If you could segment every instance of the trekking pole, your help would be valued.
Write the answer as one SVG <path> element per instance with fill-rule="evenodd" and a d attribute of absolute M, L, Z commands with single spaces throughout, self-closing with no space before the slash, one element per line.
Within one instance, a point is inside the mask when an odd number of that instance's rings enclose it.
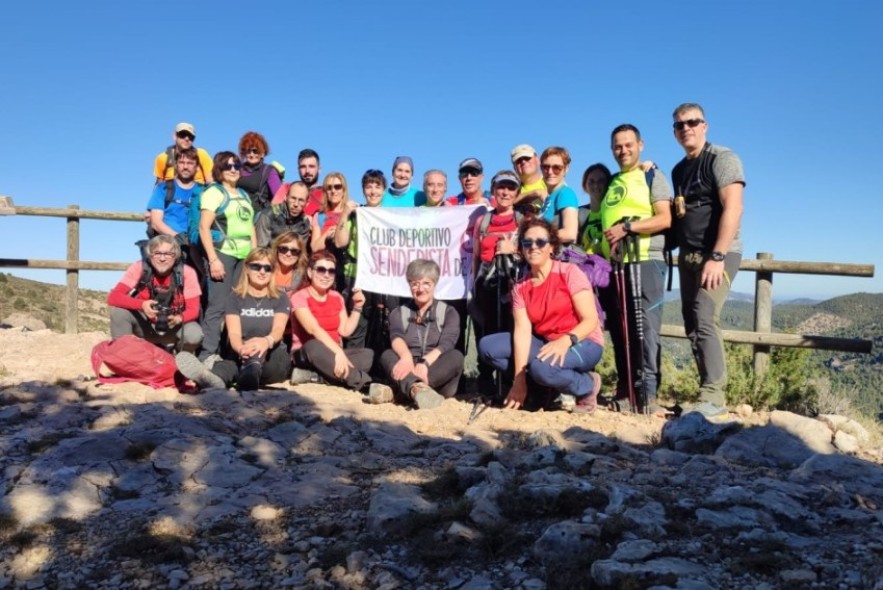
<path fill-rule="evenodd" d="M 631 235 L 627 237 L 631 245 L 630 266 L 630 273 L 632 280 L 631 286 L 635 319 L 635 328 L 638 344 L 637 374 L 641 381 L 641 393 L 639 411 L 648 412 L 647 403 L 647 388 L 646 377 L 644 373 L 644 337 L 642 297 L 639 236 Z"/>
<path fill-rule="evenodd" d="M 621 335 L 625 357 L 626 375 L 619 377 L 625 380 L 631 410 L 635 412 L 637 405 L 637 401 L 632 379 L 630 342 L 628 320 L 628 310 L 626 290 L 626 282 L 624 270 L 624 262 L 625 254 L 624 249 L 625 243 L 619 243 L 618 259 L 615 259 L 614 270 L 614 275 L 617 294 L 617 305 L 619 309 L 619 315 Z"/>

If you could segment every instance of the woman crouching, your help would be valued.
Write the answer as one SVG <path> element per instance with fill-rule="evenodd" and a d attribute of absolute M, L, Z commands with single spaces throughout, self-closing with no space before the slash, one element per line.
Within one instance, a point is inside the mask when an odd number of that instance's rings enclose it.
<path fill-rule="evenodd" d="M 291 381 L 293 385 L 319 381 L 320 376 L 329 382 L 360 391 L 366 389 L 371 380 L 368 372 L 372 365 L 374 352 L 365 348 L 342 348 L 342 339 L 352 334 L 357 325 L 365 299 L 364 295 L 359 289 L 352 292 L 353 310 L 347 314 L 343 297 L 333 289 L 336 273 L 336 257 L 326 250 L 320 250 L 311 256 L 307 270 L 305 286 L 291 295 L 293 344 L 296 369 L 292 370 Z"/>
<path fill-rule="evenodd" d="M 420 409 L 436 408 L 447 398 L 455 395 L 463 369 L 464 355 L 455 348 L 459 334 L 460 318 L 454 307 L 434 298 L 435 289 L 440 275 L 440 268 L 434 261 L 418 259 L 410 262 L 405 273 L 412 296 L 411 300 L 392 310 L 389 315 L 389 324 L 391 348 L 382 354 L 380 364 L 402 398 L 411 401 Z M 368 400 L 374 403 L 393 402 L 393 392 L 376 384 L 371 389 Z"/>
<path fill-rule="evenodd" d="M 246 258 L 238 283 L 232 290 L 225 305 L 225 326 L 230 348 L 222 352 L 222 360 L 215 362 L 210 370 L 192 354 L 183 352 L 176 356 L 179 371 L 203 388 L 226 388 L 235 382 L 239 391 L 253 391 L 266 384 L 284 382 L 288 375 L 290 360 L 288 349 L 282 341 L 290 313 L 289 299 L 275 286 L 274 275 L 276 259 L 267 248 L 258 248 L 250 252 Z"/>
<path fill-rule="evenodd" d="M 599 375 L 592 371 L 600 359 L 603 351 L 603 335 L 597 313 L 592 286 L 583 272 L 576 266 L 554 260 L 553 255 L 561 248 L 558 234 L 546 219 L 534 218 L 524 222 L 519 231 L 521 252 L 530 272 L 514 286 L 512 294 L 514 329 L 511 339 L 507 332 L 488 335 L 479 342 L 479 350 L 482 360 L 500 371 L 514 370 L 514 382 L 505 400 L 505 408 L 523 408 L 528 397 L 528 374 L 537 385 L 559 392 L 555 405 L 563 409 L 582 412 L 594 412 L 601 383 Z"/>

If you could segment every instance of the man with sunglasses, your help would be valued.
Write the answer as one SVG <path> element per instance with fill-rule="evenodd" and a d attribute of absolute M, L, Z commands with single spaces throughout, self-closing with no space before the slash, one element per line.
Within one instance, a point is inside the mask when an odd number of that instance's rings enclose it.
<path fill-rule="evenodd" d="M 691 344 L 700 375 L 700 403 L 695 409 L 708 416 L 726 413 L 725 387 L 727 382 L 726 361 L 720 325 L 720 314 L 740 264 L 742 247 L 739 230 L 743 210 L 744 172 L 739 156 L 727 148 L 709 143 L 706 138 L 707 125 L 703 108 L 696 103 L 683 103 L 673 111 L 673 131 L 675 138 L 685 151 L 685 157 L 673 168 L 672 179 L 676 193 L 675 202 L 676 217 L 674 222 L 679 246 L 678 265 L 684 327 Z"/>
<path fill-rule="evenodd" d="M 309 244 L 311 237 L 311 219 L 303 212 L 309 197 L 309 189 L 303 181 L 294 181 L 288 187 L 285 202 L 273 205 L 259 217 L 255 227 L 258 247 L 269 247 L 271 241 L 276 237 L 288 231 L 292 231 L 297 234 L 303 239 L 305 244 Z"/>
<path fill-rule="evenodd" d="M 535 149 L 526 143 L 514 147 L 510 154 L 513 167 L 520 177 L 521 181 L 520 191 L 515 200 L 516 204 L 520 202 L 538 198 L 540 203 L 548 196 L 548 191 L 540 170 L 540 159 Z"/>
<path fill-rule="evenodd" d="M 620 382 L 617 388 L 617 399 L 622 399 L 629 393 L 625 383 L 633 383 L 635 393 L 641 392 L 645 412 L 663 416 L 666 410 L 656 404 L 656 394 L 661 378 L 661 345 L 660 336 L 665 277 L 667 269 L 663 252 L 665 240 L 664 231 L 671 226 L 671 190 L 663 174 L 654 168 L 646 171 L 640 160 L 644 145 L 639 130 L 632 124 L 622 124 L 611 132 L 611 149 L 621 171 L 613 176 L 600 206 L 601 225 L 604 237 L 601 250 L 608 259 L 621 260 L 626 266 L 627 292 L 611 301 L 609 296 L 614 293 L 606 290 L 601 306 L 614 311 L 616 317 L 610 317 L 607 323 L 615 353 Z M 623 316 L 627 317 L 628 335 L 623 334 L 619 327 Z M 631 359 L 631 376 L 627 377 L 627 359 Z"/>
<path fill-rule="evenodd" d="M 191 123 L 181 122 L 175 128 L 173 135 L 174 144 L 155 157 L 154 174 L 157 184 L 165 181 L 172 180 L 175 176 L 177 158 L 182 150 L 194 148 L 195 134 L 195 128 Z M 211 176 L 212 168 L 212 158 L 205 149 L 196 148 L 198 160 L 198 164 L 194 179 L 197 184 L 206 185 Z"/>
<path fill-rule="evenodd" d="M 467 158 L 460 163 L 458 170 L 458 176 L 461 184 L 462 192 L 457 195 L 449 197 L 446 201 L 447 205 L 483 205 L 489 208 L 493 207 L 488 193 L 482 190 L 481 185 L 483 181 L 483 167 L 480 161 L 476 158 Z"/>

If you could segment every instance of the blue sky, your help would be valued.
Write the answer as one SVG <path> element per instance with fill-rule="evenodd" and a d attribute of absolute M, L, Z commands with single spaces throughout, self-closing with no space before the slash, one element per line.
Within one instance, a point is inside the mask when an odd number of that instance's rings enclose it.
<path fill-rule="evenodd" d="M 870 263 L 878 267 L 875 279 L 779 275 L 774 280 L 775 297 L 828 296 L 858 291 L 883 292 L 883 251 L 879 240 L 883 190 L 879 156 L 883 8 L 879 2 L 592 2 L 452 2 L 264 2 L 248 6 L 227 2 L 18 2 L 5 7 L 0 42 L 0 194 L 11 195 L 18 205 L 142 211 L 152 188 L 152 159 L 169 144 L 173 126 L 182 119 L 196 124 L 197 144 L 212 152 L 234 148 L 247 129 L 264 133 L 276 158 L 296 177 L 296 153 L 308 145 L 321 153 L 323 172 L 342 171 L 356 190 L 365 168 L 389 169 L 395 155 L 412 155 L 418 176 L 430 167 L 447 170 L 453 194 L 458 161 L 470 155 L 482 159 L 488 177 L 509 164 L 508 151 L 518 143 L 567 146 L 575 159 L 567 179 L 576 189 L 583 169 L 597 160 L 615 166 L 609 147 L 609 130 L 626 121 L 639 126 L 645 139 L 645 157 L 658 163 L 667 175 L 683 153 L 671 134 L 671 110 L 682 101 L 699 102 L 706 108 L 710 141 L 733 148 L 743 159 L 747 180 L 742 234 L 747 257 L 766 250 L 778 259 Z M 0 218 L 0 257 L 65 258 L 64 220 L 50 218 Z M 132 243 L 143 236 L 143 225 L 85 220 L 81 229 L 81 259 L 128 262 L 138 257 Z M 83 272 L 82 286 L 107 289 L 118 280 L 120 272 Z M 40 280 L 63 283 L 63 271 L 14 272 Z M 753 292 L 754 273 L 744 272 L 736 279 L 736 291 Z"/>

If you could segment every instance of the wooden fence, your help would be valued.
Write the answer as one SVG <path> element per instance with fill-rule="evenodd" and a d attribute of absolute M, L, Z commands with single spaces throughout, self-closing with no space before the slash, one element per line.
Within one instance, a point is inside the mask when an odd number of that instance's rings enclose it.
<path fill-rule="evenodd" d="M 770 346 L 799 347 L 849 352 L 868 353 L 872 351 L 872 342 L 868 340 L 776 333 L 772 333 L 772 286 L 774 273 L 809 274 L 835 276 L 874 277 L 874 266 L 864 264 L 787 261 L 775 261 L 771 253 L 759 253 L 756 259 L 742 259 L 740 271 L 755 272 L 754 331 L 723 330 L 724 340 L 735 343 L 752 344 L 754 351 L 754 368 L 757 375 L 764 374 L 768 365 Z M 62 269 L 66 271 L 66 300 L 65 333 L 77 333 L 79 270 L 126 270 L 131 262 L 85 262 L 79 260 L 79 219 L 89 219 L 143 222 L 144 214 L 87 210 L 81 210 L 76 204 L 64 209 L 14 206 L 10 197 L 0 197 L 0 215 L 20 215 L 67 218 L 67 260 L 43 260 L 0 258 L 0 267 Z M 662 336 L 685 338 L 684 328 L 678 326 L 662 325 Z"/>

